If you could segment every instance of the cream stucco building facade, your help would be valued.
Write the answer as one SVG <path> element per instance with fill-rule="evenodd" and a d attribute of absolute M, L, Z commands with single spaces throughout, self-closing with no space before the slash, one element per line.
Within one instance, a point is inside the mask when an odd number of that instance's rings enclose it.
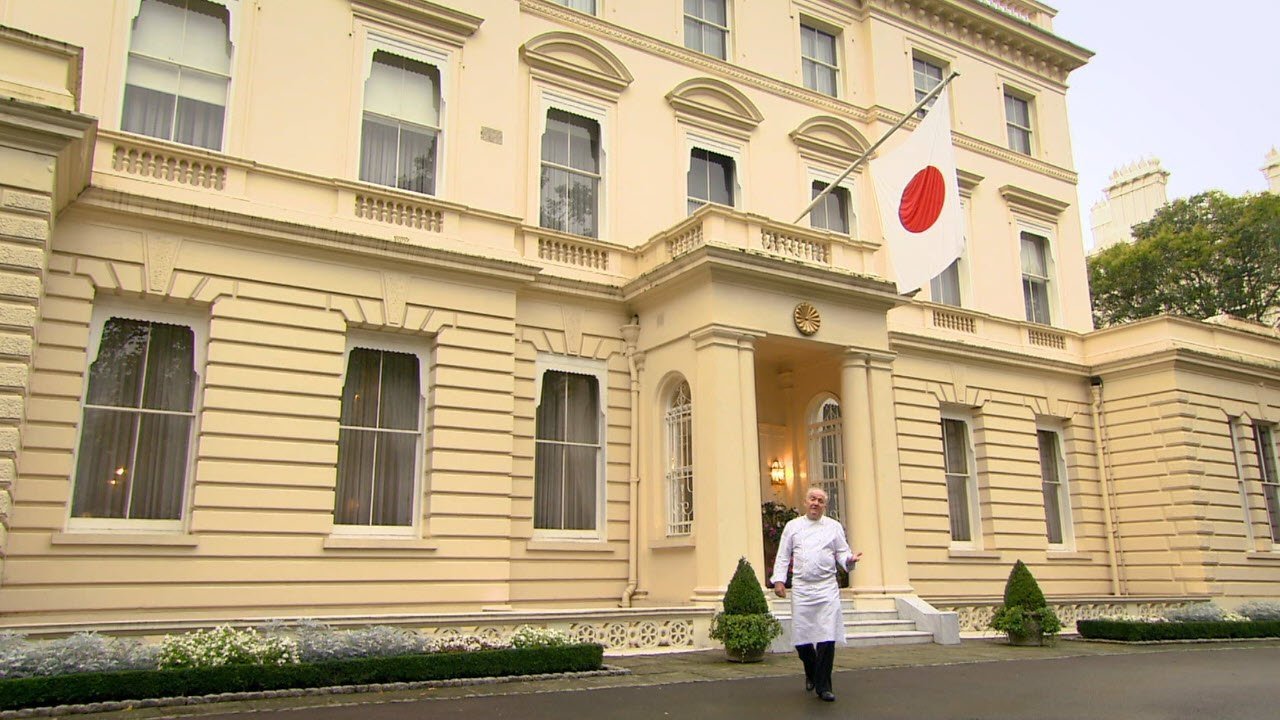
<path fill-rule="evenodd" d="M 1166 318 L 1092 331 L 1066 107 L 1067 78 L 1091 53 L 1052 33 L 1053 10 L 1033 0 L 594 0 L 0 0 L 0 548 L 0 626 L 53 632 L 78 627 L 151 632 L 228 620 L 311 617 L 497 631 L 523 621 L 556 624 L 614 647 L 697 646 L 739 555 L 765 566 L 761 502 L 796 504 L 809 483 L 830 487 L 853 546 L 866 553 L 846 593 L 857 607 L 957 611 L 961 629 L 978 630 L 1016 558 L 1029 563 L 1049 598 L 1073 617 L 1213 597 L 1228 603 L 1280 595 L 1274 424 L 1280 423 L 1280 338 L 1269 330 Z M 868 171 L 857 172 L 807 221 L 792 223 L 819 184 L 836 177 L 948 70 L 960 71 L 949 95 L 968 242 L 963 258 L 916 296 L 899 295 L 883 246 Z"/>

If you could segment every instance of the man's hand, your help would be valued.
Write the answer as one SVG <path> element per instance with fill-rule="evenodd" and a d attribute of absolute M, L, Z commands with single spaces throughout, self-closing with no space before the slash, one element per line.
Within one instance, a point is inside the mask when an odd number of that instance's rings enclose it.
<path fill-rule="evenodd" d="M 786 598 L 786 593 L 785 584 L 782 582 L 775 582 L 773 588 L 776 595 L 780 598 Z"/>
<path fill-rule="evenodd" d="M 859 560 L 860 560 L 863 554 L 862 552 L 855 552 L 846 562 L 846 571 L 852 571 L 854 564 Z"/>

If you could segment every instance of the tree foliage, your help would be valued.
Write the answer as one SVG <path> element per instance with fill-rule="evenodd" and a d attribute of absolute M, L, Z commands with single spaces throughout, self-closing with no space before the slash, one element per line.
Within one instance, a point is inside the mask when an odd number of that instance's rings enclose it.
<path fill-rule="evenodd" d="M 1117 244 L 1089 258 L 1088 267 L 1095 325 L 1101 327 L 1165 313 L 1203 320 L 1223 313 L 1260 322 L 1280 301 L 1280 195 L 1270 194 L 1231 196 L 1219 191 L 1210 191 L 1170 203 L 1159 209 L 1151 220 L 1133 227 L 1134 242 Z"/>

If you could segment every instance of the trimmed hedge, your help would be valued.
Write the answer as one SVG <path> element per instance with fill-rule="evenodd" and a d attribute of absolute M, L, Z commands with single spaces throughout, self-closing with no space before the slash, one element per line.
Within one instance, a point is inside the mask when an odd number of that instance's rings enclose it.
<path fill-rule="evenodd" d="M 1204 639 L 1268 638 L 1280 636 L 1280 621 L 1199 621 L 1177 622 L 1152 622 L 1109 620 L 1079 620 L 1076 627 L 1082 637 L 1089 639 L 1100 639 L 1126 641 L 1148 641 Z"/>
<path fill-rule="evenodd" d="M 602 666 L 603 648 L 598 644 L 587 644 L 537 648 L 508 649 L 341 660 L 287 665 L 230 665 L 215 667 L 72 674 L 0 680 L 0 710 L 113 701 L 302 688 L 586 671 L 597 670 Z"/>

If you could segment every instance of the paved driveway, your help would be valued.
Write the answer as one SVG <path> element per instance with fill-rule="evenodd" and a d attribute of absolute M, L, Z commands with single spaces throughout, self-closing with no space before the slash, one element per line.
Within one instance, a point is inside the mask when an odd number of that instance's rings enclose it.
<path fill-rule="evenodd" d="M 1140 653 L 841 671 L 835 677 L 836 703 L 824 703 L 804 692 L 800 675 L 751 677 L 632 687 L 609 687 L 432 699 L 430 695 L 376 703 L 377 696 L 363 696 L 347 705 L 310 706 L 227 714 L 207 706 L 200 714 L 206 720 L 408 720 L 458 718 L 476 719 L 620 719 L 789 720 L 795 718 L 860 718 L 884 720 L 1112 719 L 1121 720 L 1273 720 L 1280 717 L 1280 647 L 1188 647 Z M 343 703 L 340 697 L 331 697 L 323 703 Z"/>

